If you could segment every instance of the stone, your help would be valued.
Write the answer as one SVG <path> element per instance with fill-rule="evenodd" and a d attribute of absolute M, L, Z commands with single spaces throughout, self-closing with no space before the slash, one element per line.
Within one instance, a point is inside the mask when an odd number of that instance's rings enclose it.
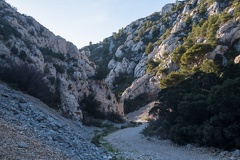
<path fill-rule="evenodd" d="M 123 57 L 124 53 L 122 50 L 123 50 L 124 46 L 123 44 L 122 46 L 118 47 L 117 52 L 116 50 L 115 56 L 119 58 Z"/>
<path fill-rule="evenodd" d="M 154 83 L 155 81 L 151 79 L 153 77 L 149 74 L 145 74 L 145 75 L 140 78 L 139 78 L 133 82 L 131 86 L 126 89 L 122 94 L 121 98 L 121 102 L 125 102 L 124 101 L 129 99 L 133 99 L 139 95 L 143 93 L 153 94 L 157 94 L 158 90 L 159 92 L 159 87 L 158 83 Z"/>
<path fill-rule="evenodd" d="M 190 11 L 191 9 L 191 5 L 186 5 L 183 10 L 182 13 L 183 15 L 187 15 Z"/>
<path fill-rule="evenodd" d="M 139 78 L 143 76 L 146 72 L 146 67 L 145 69 L 146 62 L 148 58 L 146 56 L 141 59 L 141 60 L 136 66 L 134 70 L 134 76 L 135 78 Z"/>
<path fill-rule="evenodd" d="M 157 61 L 162 59 L 163 58 L 163 54 L 164 52 L 171 53 L 172 53 L 175 48 L 179 45 L 178 39 L 180 38 L 178 37 L 177 37 L 172 34 L 173 35 L 171 35 L 165 40 L 164 40 L 158 48 L 159 49 L 155 49 L 153 53 L 154 56 L 154 60 Z"/>
<path fill-rule="evenodd" d="M 240 62 L 240 55 L 238 55 L 234 60 L 235 65 L 236 64 L 239 64 Z"/>
<path fill-rule="evenodd" d="M 110 69 L 110 70 L 115 68 L 117 64 L 117 62 L 113 59 L 111 59 L 108 64 L 108 69 Z"/>
<path fill-rule="evenodd" d="M 184 30 L 184 29 L 186 26 L 186 22 L 181 19 L 181 20 L 174 25 L 172 31 L 171 29 L 171 34 L 177 33 L 183 30 Z"/>
<path fill-rule="evenodd" d="M 11 128 L 14 128 L 14 135 L 17 133 L 22 136 L 26 134 L 27 141 L 21 140 L 16 141 L 13 145 L 20 149 L 28 150 L 28 149 L 32 148 L 32 140 L 35 139 L 34 143 L 38 142 L 48 147 L 56 149 L 54 153 L 60 152 L 68 157 L 74 157 L 74 159 L 93 159 L 106 160 L 100 157 L 104 156 L 106 157 L 110 157 L 113 155 L 100 148 L 98 149 L 92 144 L 88 141 L 93 134 L 93 130 L 89 128 L 84 127 L 78 122 L 66 119 L 60 116 L 57 112 L 52 110 L 43 104 L 33 97 L 29 98 L 24 95 L 20 92 L 14 90 L 4 86 L 0 84 L 0 93 L 9 96 L 0 96 L 0 102 L 1 106 L 9 106 L 7 107 L 0 107 L 0 114 L 4 112 L 4 116 L 1 116 L 1 122 L 6 122 L 6 124 L 10 124 Z M 29 115 L 25 116 L 26 112 L 16 105 L 9 105 L 9 99 L 11 99 L 12 103 L 18 103 L 21 99 L 25 100 L 26 104 L 30 104 L 27 111 Z M 18 116 L 13 115 L 11 111 L 15 110 L 19 112 Z M 12 135 L 10 133 L 9 137 L 10 139 Z"/>
<path fill-rule="evenodd" d="M 209 7 L 207 10 L 207 13 L 210 15 L 219 14 L 220 12 L 220 7 L 218 6 L 220 6 L 218 2 L 215 2 L 210 6 Z"/>
<path fill-rule="evenodd" d="M 18 148 L 22 148 L 27 149 L 29 147 L 27 143 L 20 141 L 22 142 L 20 142 L 17 144 Z"/>
<path fill-rule="evenodd" d="M 228 45 L 234 42 L 240 38 L 240 25 L 237 25 L 237 23 L 234 19 L 233 21 L 231 21 L 225 24 L 218 29 L 216 37 L 219 38 L 220 41 L 225 44 Z"/>
<path fill-rule="evenodd" d="M 160 15 L 163 15 L 170 12 L 172 7 L 175 5 L 171 3 L 168 3 L 170 4 L 166 4 L 164 7 L 163 6 L 161 10 Z"/>

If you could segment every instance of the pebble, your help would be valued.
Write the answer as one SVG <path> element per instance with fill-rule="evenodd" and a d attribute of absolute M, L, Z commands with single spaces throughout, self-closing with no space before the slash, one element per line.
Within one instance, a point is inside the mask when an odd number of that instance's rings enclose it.
<path fill-rule="evenodd" d="M 18 144 L 18 148 L 23 148 L 27 149 L 28 147 L 28 145 L 24 142 L 19 142 Z"/>
<path fill-rule="evenodd" d="M 69 120 L 64 121 L 63 118 L 59 118 L 55 115 L 53 115 L 44 110 L 40 105 L 29 100 L 25 97 L 21 93 L 0 84 L 0 94 L 1 92 L 0 101 L 0 113 L 5 113 L 0 118 L 2 118 L 6 121 L 16 125 L 22 130 L 29 131 L 29 133 L 43 143 L 54 148 L 62 153 L 67 156 L 68 155 L 69 159 L 76 160 L 108 160 L 112 159 L 112 154 L 100 148 L 98 148 L 87 140 L 93 131 L 83 126 L 78 122 L 74 122 L 70 124 Z M 21 141 L 16 144 L 18 148 L 26 149 L 30 147 L 27 143 Z"/>

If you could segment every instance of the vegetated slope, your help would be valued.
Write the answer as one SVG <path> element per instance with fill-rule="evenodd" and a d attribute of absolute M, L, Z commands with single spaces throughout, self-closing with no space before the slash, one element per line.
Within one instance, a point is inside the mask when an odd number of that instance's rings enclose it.
<path fill-rule="evenodd" d="M 239 1 L 208 1 L 199 3 L 199 11 L 201 11 L 201 7 L 206 7 L 215 8 L 215 12 L 211 12 L 211 10 L 206 8 L 202 14 L 215 13 L 204 20 L 192 24 L 191 29 L 187 37 L 183 39 L 183 44 L 179 45 L 173 52 L 171 57 L 173 62 L 179 65 L 179 71 L 169 73 L 166 77 L 160 80 L 160 87 L 165 88 L 159 92 L 159 103 L 149 112 L 158 117 L 158 120 L 151 123 L 149 127 L 143 132 L 148 135 L 156 135 L 164 139 L 169 138 L 175 142 L 180 144 L 195 143 L 206 146 L 212 146 L 227 149 L 233 149 L 240 148 L 240 126 L 239 122 L 240 108 L 239 67 L 239 44 L 240 40 L 239 34 L 240 28 L 239 21 L 240 5 Z M 190 17 L 193 22 L 194 18 Z"/>
<path fill-rule="evenodd" d="M 230 149 L 239 148 L 240 141 L 239 137 L 240 133 L 239 127 L 239 78 L 240 26 L 239 22 L 240 10 L 240 2 L 237 0 L 209 0 L 205 1 L 199 0 L 190 0 L 166 5 L 161 11 L 150 16 L 136 21 L 115 33 L 110 37 L 105 39 L 99 44 L 91 45 L 81 49 L 81 53 L 86 53 L 98 66 L 98 73 L 104 72 L 95 78 L 98 79 L 103 79 L 119 97 L 120 101 L 124 102 L 125 111 L 133 111 L 140 100 L 147 100 L 140 103 L 145 103 L 154 99 L 160 89 L 164 89 L 159 94 L 158 98 L 159 102 L 151 111 L 152 114 L 159 117 L 158 121 L 152 123 L 145 134 L 153 135 L 157 135 L 163 138 L 170 138 L 174 141 L 180 144 L 193 143 L 197 143 L 201 145 L 214 146 L 226 149 Z"/>
<path fill-rule="evenodd" d="M 101 160 L 111 159 L 111 154 L 95 146 L 89 142 L 94 130 L 82 126 L 80 122 L 72 121 L 63 117 L 54 110 L 50 108 L 37 99 L 28 95 L 22 93 L 0 84 L 0 133 L 1 137 L 0 146 L 0 159 L 55 159 L 90 160 L 94 159 Z"/>
<path fill-rule="evenodd" d="M 105 82 L 92 80 L 92 78 L 95 74 L 95 64 L 89 60 L 85 54 L 79 52 L 76 46 L 69 42 L 59 36 L 56 36 L 50 31 L 36 21 L 32 17 L 21 14 L 17 12 L 16 8 L 13 8 L 3 0 L 0 0 L 0 47 L 1 79 L 30 94 L 41 99 L 54 108 L 59 110 L 66 116 L 79 120 L 83 119 L 82 109 L 94 107 L 81 102 L 90 96 L 93 96 L 95 101 L 97 101 L 99 105 L 92 109 L 105 113 L 103 114 L 112 113 L 122 114 L 122 105 L 117 102 L 114 94 L 112 94 Z"/>
<path fill-rule="evenodd" d="M 139 100 L 141 96 L 146 97 L 147 102 L 153 100 L 160 89 L 179 82 L 187 76 L 192 74 L 197 71 L 201 70 L 205 72 L 216 72 L 216 65 L 226 65 L 229 60 L 236 57 L 239 51 L 239 2 L 235 0 L 228 1 L 224 0 L 220 1 L 216 0 L 200 1 L 202 0 L 188 0 L 165 5 L 160 12 L 157 12 L 145 18 L 140 19 L 121 29 L 116 33 L 97 44 L 92 44 L 79 50 L 87 55 L 97 66 L 95 79 L 104 79 L 111 89 L 119 98 L 121 102 L 125 102 L 124 107 L 126 111 L 130 111 L 134 110 L 135 103 Z"/>

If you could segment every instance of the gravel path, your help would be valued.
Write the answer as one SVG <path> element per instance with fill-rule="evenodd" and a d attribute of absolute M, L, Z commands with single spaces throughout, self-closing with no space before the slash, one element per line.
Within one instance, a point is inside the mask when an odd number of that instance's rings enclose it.
<path fill-rule="evenodd" d="M 146 120 L 149 119 L 148 111 L 154 106 L 154 102 L 147 105 L 134 112 L 130 113 L 126 116 L 129 121 L 143 122 L 143 124 L 137 127 L 123 129 L 109 135 L 105 138 L 113 147 L 119 150 L 119 155 L 116 157 L 124 157 L 125 160 L 240 160 L 240 151 L 238 150 L 231 152 L 223 151 L 219 149 L 213 148 L 208 148 L 200 147 L 202 148 L 197 148 L 191 145 L 182 146 L 178 146 L 172 143 L 168 140 L 160 140 L 152 138 L 147 138 L 142 135 L 141 132 L 147 125 Z"/>
<path fill-rule="evenodd" d="M 162 140 L 149 140 L 145 137 L 142 135 L 140 133 L 144 127 L 146 127 L 147 123 L 144 123 L 138 127 L 130 128 L 123 129 L 111 134 L 105 138 L 114 148 L 116 148 L 120 150 L 120 155 L 126 159 L 141 160 L 215 160 L 219 159 L 206 153 L 201 153 L 201 150 L 196 148 L 194 149 L 189 147 L 189 148 L 185 146 L 184 147 L 174 146 L 170 141 Z"/>

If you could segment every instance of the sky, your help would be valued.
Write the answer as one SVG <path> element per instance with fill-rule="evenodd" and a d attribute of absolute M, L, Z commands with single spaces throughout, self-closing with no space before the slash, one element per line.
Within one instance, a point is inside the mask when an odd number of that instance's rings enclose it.
<path fill-rule="evenodd" d="M 126 26 L 132 22 L 140 18 L 143 18 L 155 12 L 159 12 L 165 4 L 175 2 L 175 0 L 4 0 L 13 6 L 17 8 L 18 12 L 31 16 L 36 19 L 36 20 L 55 34 L 60 36 L 64 38 L 68 41 L 73 42 L 79 49 L 89 44 L 90 40 L 93 43 L 97 43 L 108 37 L 112 35 L 113 32 L 118 32 L 118 30 Z"/>

